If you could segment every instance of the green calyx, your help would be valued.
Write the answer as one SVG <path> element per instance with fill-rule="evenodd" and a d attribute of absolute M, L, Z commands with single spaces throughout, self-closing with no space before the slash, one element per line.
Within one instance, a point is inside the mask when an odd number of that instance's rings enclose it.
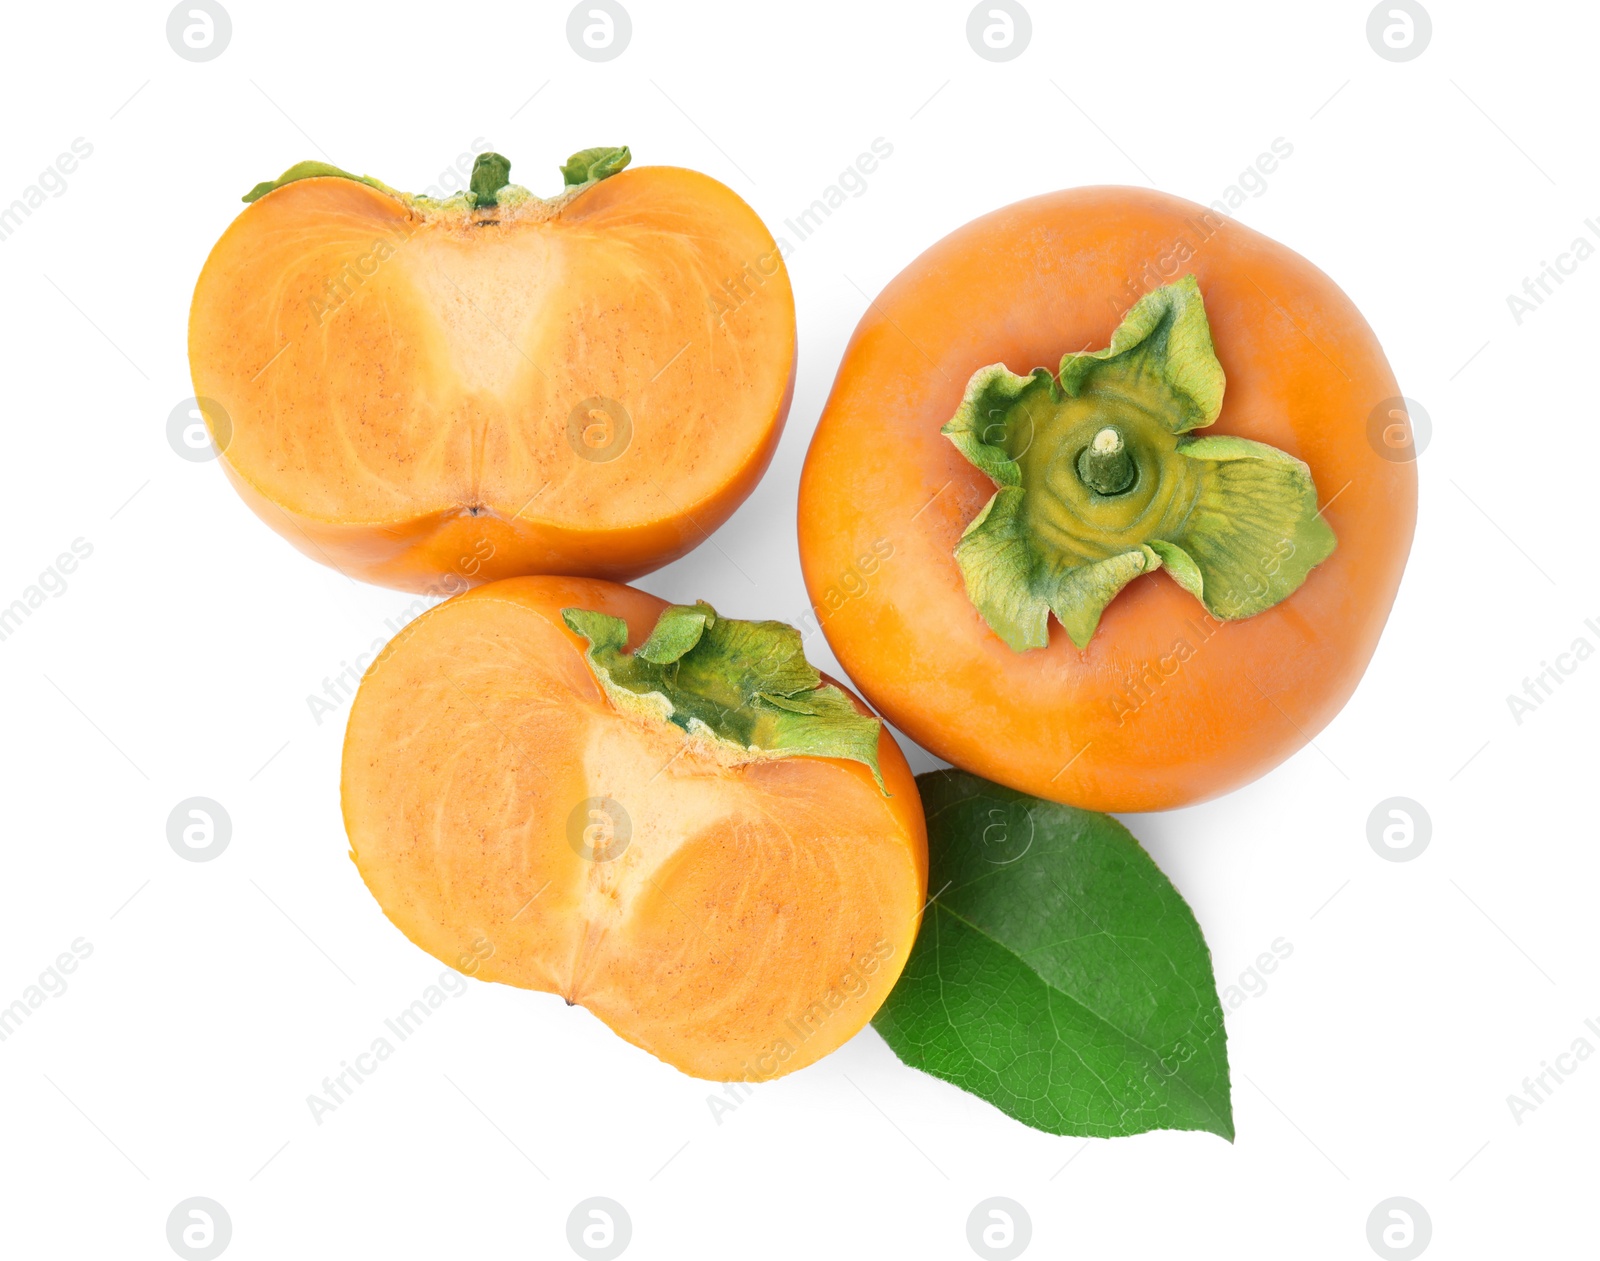
<path fill-rule="evenodd" d="M 370 176 L 358 176 L 327 163 L 308 159 L 286 169 L 277 179 L 258 183 L 240 199 L 246 203 L 252 203 L 276 189 L 301 180 L 320 177 L 333 177 L 347 179 L 364 184 L 384 192 L 393 194 L 397 191 Z"/>
<path fill-rule="evenodd" d="M 259 183 L 243 196 L 243 202 L 251 203 L 285 185 L 308 178 L 325 177 L 342 178 L 365 184 L 411 205 L 434 207 L 492 208 L 507 201 L 521 201 L 534 197 L 526 189 L 508 183 L 511 162 L 498 153 L 484 151 L 475 160 L 467 191 L 439 199 L 401 192 L 370 176 L 358 176 L 325 162 L 305 161 L 290 167 L 276 179 Z M 631 160 L 631 152 L 627 146 L 586 149 L 573 155 L 560 168 L 564 182 L 562 197 L 569 197 L 624 169 Z"/>
<path fill-rule="evenodd" d="M 826 683 L 805 657 L 800 632 L 782 622 L 721 619 L 710 605 L 700 601 L 692 606 L 669 606 L 661 614 L 649 638 L 631 654 L 625 651 L 629 628 L 621 618 L 578 608 L 563 609 L 565 625 L 589 642 L 585 657 L 610 700 L 621 710 L 669 723 L 738 755 L 755 758 L 797 756 L 843 758 L 866 764 L 887 796 L 878 761 L 880 720 L 860 713 L 842 690 Z"/>
<path fill-rule="evenodd" d="M 1066 354 L 1056 375 L 1041 367 L 1022 377 L 997 364 L 974 373 L 956 414 L 942 429 L 962 454 L 995 482 L 999 489 L 964 531 L 955 553 L 970 599 L 989 626 L 1016 652 L 1046 646 L 1052 611 L 1080 650 L 1088 645 L 1109 602 L 1134 578 L 1162 567 L 1219 620 L 1236 620 L 1266 610 L 1291 594 L 1336 547 L 1335 535 L 1317 510 L 1317 488 L 1305 463 L 1269 445 L 1227 436 L 1187 436 L 1217 420 L 1225 384 L 1194 275 L 1145 294 L 1130 310 L 1104 350 Z"/>
<path fill-rule="evenodd" d="M 567 187 L 575 187 L 599 181 L 619 172 L 631 162 L 631 151 L 627 146 L 593 148 L 584 150 L 572 155 L 560 169 Z"/>

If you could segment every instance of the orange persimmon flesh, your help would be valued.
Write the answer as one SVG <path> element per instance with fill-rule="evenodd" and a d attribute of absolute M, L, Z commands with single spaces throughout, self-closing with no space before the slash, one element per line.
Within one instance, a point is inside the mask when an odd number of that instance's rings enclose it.
<path fill-rule="evenodd" d="M 720 182 L 690 170 L 656 167 L 622 171 L 568 197 L 467 208 L 405 200 L 351 178 L 325 176 L 286 182 L 245 209 L 217 242 L 196 285 L 188 334 L 193 381 L 229 479 L 253 510 L 307 555 L 357 577 L 398 588 L 448 593 L 482 581 L 529 572 L 634 577 L 684 554 L 724 521 L 753 489 L 774 452 L 792 392 L 796 332 L 791 288 L 772 237 L 752 209 Z"/>
<path fill-rule="evenodd" d="M 344 749 L 342 804 L 353 860 L 386 915 L 418 946 L 477 977 L 556 994 L 591 1011 L 624 1038 L 691 1075 L 717 1080 L 763 1080 L 803 1067 L 842 1044 L 869 1020 L 896 981 L 915 938 L 926 891 L 926 841 L 913 777 L 892 737 L 880 727 L 878 757 L 888 796 L 861 762 L 818 757 L 739 758 L 665 722 L 614 708 L 585 658 L 585 641 L 563 623 L 562 610 L 580 608 L 626 620 L 631 650 L 648 635 L 665 602 L 631 588 L 589 578 L 537 577 L 501 581 L 456 597 L 416 619 L 369 669 L 352 709 Z M 573 812 L 598 798 L 621 804 L 632 828 L 620 856 L 594 862 L 574 843 Z"/>

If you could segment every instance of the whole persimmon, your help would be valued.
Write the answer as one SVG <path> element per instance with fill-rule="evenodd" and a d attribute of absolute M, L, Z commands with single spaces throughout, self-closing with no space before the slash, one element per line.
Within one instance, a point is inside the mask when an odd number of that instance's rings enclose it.
<path fill-rule="evenodd" d="M 591 578 L 531 577 L 496 581 L 442 603 L 408 625 L 368 670 L 353 704 L 343 753 L 342 802 L 352 859 L 384 912 L 417 946 L 477 978 L 551 992 L 588 1009 L 623 1037 L 691 1075 L 717 1080 L 767 1080 L 811 1063 L 860 1031 L 885 999 L 911 953 L 926 896 L 927 844 L 917 787 L 893 738 L 868 709 L 805 662 L 799 632 L 781 623 L 722 619 L 708 605 L 674 606 L 634 589 Z"/>
<path fill-rule="evenodd" d="M 825 635 L 848 675 L 890 723 L 952 763 L 1023 792 L 1102 811 L 1159 810 L 1201 801 L 1251 781 L 1306 744 L 1344 705 L 1364 672 L 1389 614 L 1413 536 L 1417 487 L 1405 402 L 1373 332 L 1336 284 L 1299 255 L 1240 224 L 1171 195 L 1106 186 L 1054 193 L 1011 205 L 964 226 L 916 258 L 869 307 L 849 345 L 807 456 L 799 495 L 802 570 Z"/>
<path fill-rule="evenodd" d="M 706 175 L 667 166 L 627 170 L 628 149 L 586 149 L 562 167 L 567 189 L 549 200 L 507 183 L 511 164 L 496 153 L 478 155 L 469 190 L 444 200 L 406 194 L 321 163 L 302 163 L 246 195 L 249 205 L 217 241 L 195 286 L 188 346 L 195 392 L 227 476 L 254 512 L 306 554 L 356 578 L 445 595 L 494 578 L 530 573 L 577 573 L 630 579 L 686 553 L 720 525 L 751 492 L 772 457 L 788 409 L 795 371 L 795 314 L 788 275 L 770 232 L 736 193 Z"/>

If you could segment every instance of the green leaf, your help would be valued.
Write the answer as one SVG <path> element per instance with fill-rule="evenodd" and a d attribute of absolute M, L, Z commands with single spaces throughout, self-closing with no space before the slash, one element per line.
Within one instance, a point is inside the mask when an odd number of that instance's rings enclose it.
<path fill-rule="evenodd" d="M 881 721 L 860 713 L 845 692 L 823 680 L 804 655 L 802 638 L 796 629 L 777 621 L 744 621 L 719 617 L 708 603 L 669 607 L 662 612 L 649 638 L 632 654 L 626 653 L 627 625 L 621 618 L 573 607 L 562 611 L 569 628 L 589 641 L 586 658 L 608 696 L 619 708 L 671 723 L 690 733 L 744 753 L 845 758 L 866 764 L 886 793 L 877 758 Z"/>
<path fill-rule="evenodd" d="M 631 162 L 631 150 L 626 146 L 590 148 L 573 154 L 560 169 L 565 184 L 570 187 L 604 179 L 619 172 Z"/>
<path fill-rule="evenodd" d="M 873 1023 L 902 1061 L 972 1092 L 1027 1125 L 1056 1134 L 1109 1137 L 1162 1129 L 1201 1130 L 1234 1138 L 1224 1024 L 1208 950 L 1190 908 L 1128 831 L 1112 817 L 1028 797 L 955 769 L 917 776 L 928 823 L 932 898 L 904 973 Z"/>

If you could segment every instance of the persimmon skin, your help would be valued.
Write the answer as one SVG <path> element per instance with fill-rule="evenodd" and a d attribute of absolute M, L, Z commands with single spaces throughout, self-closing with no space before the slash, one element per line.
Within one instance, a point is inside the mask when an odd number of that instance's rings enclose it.
<path fill-rule="evenodd" d="M 416 945 L 475 978 L 554 993 L 591 1011 L 619 1035 L 690 1075 L 721 1081 L 771 1079 L 816 1061 L 864 1027 L 897 979 L 915 940 L 927 891 L 926 833 L 916 783 L 892 735 L 881 729 L 878 752 L 887 798 L 864 763 L 838 758 L 788 757 L 729 766 L 687 744 L 682 730 L 614 710 L 584 657 L 587 642 L 564 623 L 562 609 L 584 608 L 627 621 L 630 651 L 647 638 L 666 602 L 636 589 L 596 579 L 549 576 L 506 579 L 457 596 L 407 624 L 369 669 L 353 704 L 344 747 L 341 800 L 352 859 L 386 915 Z M 577 802 L 615 796 L 632 815 L 632 844 L 612 862 L 588 862 L 570 847 L 570 813 Z M 853 994 L 844 984 L 869 943 L 884 943 Z M 812 1011 L 837 985 L 845 999 L 822 1014 Z"/>
<path fill-rule="evenodd" d="M 550 212 L 533 205 L 477 212 L 413 206 L 355 180 L 324 176 L 287 183 L 245 208 L 218 240 L 197 282 L 188 331 L 195 395 L 221 404 L 232 428 L 218 462 L 246 505 L 301 552 L 352 577 L 406 590 L 449 595 L 484 582 L 529 573 L 583 573 L 625 582 L 688 553 L 733 514 L 770 465 L 792 400 L 796 363 L 793 299 L 786 270 L 766 226 L 737 195 L 707 175 L 672 167 L 643 167 L 610 176 Z M 569 438 L 568 417 L 590 397 L 616 398 L 630 413 L 633 437 L 615 459 L 586 459 Z M 748 289 L 735 301 L 726 284 Z"/>
<path fill-rule="evenodd" d="M 1396 593 L 1416 525 L 1415 463 L 1385 459 L 1368 440 L 1369 416 L 1401 392 L 1373 332 L 1332 280 L 1290 249 L 1191 202 L 1139 188 L 1094 187 L 1048 194 L 1005 207 L 960 228 L 915 259 L 871 305 L 852 337 L 806 458 L 799 495 L 799 536 L 803 574 L 825 636 L 855 685 L 890 722 L 942 759 L 1021 791 L 1103 812 L 1164 810 L 1204 801 L 1248 783 L 1306 745 L 1346 704 L 1373 654 Z M 1104 347 L 1125 311 L 1146 289 L 1195 273 L 1227 384 L 1220 418 L 1203 434 L 1240 436 L 1279 448 L 1309 464 L 1338 547 L 1289 598 L 1257 616 L 1220 623 L 1163 571 L 1137 578 L 1111 602 L 1086 650 L 1078 651 L 1052 617 L 1047 648 L 1015 653 L 985 624 L 969 600 L 952 551 L 996 487 L 940 434 L 975 369 L 998 362 L 1019 373 L 1057 365 L 1065 352 Z M 886 555 L 857 595 L 841 596 L 839 581 L 865 557 Z"/>

